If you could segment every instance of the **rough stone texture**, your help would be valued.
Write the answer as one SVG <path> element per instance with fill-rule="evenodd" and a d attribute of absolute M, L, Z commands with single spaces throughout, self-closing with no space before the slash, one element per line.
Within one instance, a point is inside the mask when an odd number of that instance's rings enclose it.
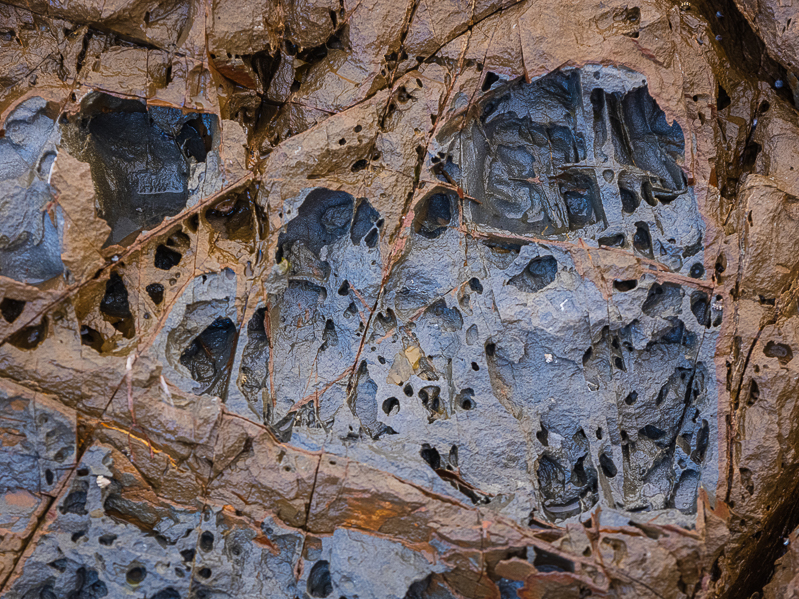
<path fill-rule="evenodd" d="M 395 598 L 792 597 L 796 592 L 799 391 L 796 387 L 799 199 L 794 18 L 790 2 L 695 2 L 419 1 L 73 2 L 0 3 L 0 596 L 12 598 L 390 597 Z"/>
<path fill-rule="evenodd" d="M 736 0 L 735 4 L 762 40 L 772 57 L 781 63 L 795 79 L 795 73 L 799 72 L 799 48 L 796 37 L 798 23 L 794 22 L 798 12 L 792 2 L 779 1 L 755 2 L 747 0 Z"/>
<path fill-rule="evenodd" d="M 766 599 L 774 599 L 779 598 L 792 599 L 799 596 L 799 572 L 797 572 L 797 551 L 796 547 L 797 537 L 797 532 L 795 529 L 789 536 L 785 538 L 786 553 L 777 560 L 774 575 L 764 589 L 763 596 Z"/>

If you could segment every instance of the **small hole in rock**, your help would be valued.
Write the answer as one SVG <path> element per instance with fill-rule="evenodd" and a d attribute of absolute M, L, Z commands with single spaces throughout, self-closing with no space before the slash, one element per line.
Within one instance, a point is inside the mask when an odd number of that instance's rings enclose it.
<path fill-rule="evenodd" d="M 535 293 L 543 289 L 555 281 L 558 269 L 558 262 L 553 256 L 543 256 L 531 260 L 522 272 L 508 280 L 508 284 L 512 285 L 521 291 L 528 293 Z"/>
<path fill-rule="evenodd" d="M 22 313 L 26 304 L 26 301 L 17 300 L 6 297 L 0 303 L 0 313 L 4 319 L 9 323 L 13 323 Z"/>
<path fill-rule="evenodd" d="M 640 205 L 640 197 L 636 192 L 626 186 L 620 178 L 618 188 L 619 186 L 620 196 L 622 204 L 622 211 L 626 214 L 632 214 Z M 626 173 L 622 173 L 620 177 L 623 177 Z M 645 196 L 648 201 L 648 196 Z"/>
<path fill-rule="evenodd" d="M 760 395 L 759 385 L 757 383 L 753 378 L 750 383 L 749 392 L 749 396 L 747 402 L 747 406 L 752 406 L 759 399 Z"/>
<path fill-rule="evenodd" d="M 574 564 L 572 561 L 557 555 L 535 547 L 535 557 L 533 564 L 538 571 L 542 573 L 553 572 L 575 572 Z"/>
<path fill-rule="evenodd" d="M 652 424 L 648 424 L 639 430 L 639 436 L 643 436 L 652 440 L 658 440 L 665 436 L 665 431 Z"/>
<path fill-rule="evenodd" d="M 536 437 L 541 444 L 548 447 L 548 430 L 542 423 L 540 429 L 536 433 Z"/>
<path fill-rule="evenodd" d="M 127 289 L 122 279 L 117 272 L 113 272 L 106 284 L 106 290 L 99 307 L 100 311 L 112 326 L 123 334 L 127 338 L 132 338 L 135 334 L 135 323 L 130 310 Z"/>
<path fill-rule="evenodd" d="M 722 274 L 726 270 L 726 266 L 727 262 L 726 259 L 726 255 L 720 254 L 717 258 L 714 268 L 717 274 Z"/>
<path fill-rule="evenodd" d="M 204 531 L 200 537 L 199 546 L 204 552 L 208 552 L 212 550 L 214 545 L 214 534 L 208 531 Z"/>
<path fill-rule="evenodd" d="M 440 387 L 436 386 L 427 386 L 419 390 L 418 394 L 423 406 L 429 410 L 429 411 L 437 413 L 442 411 L 442 406 L 440 398 Z"/>
<path fill-rule="evenodd" d="M 99 353 L 102 349 L 104 340 L 98 331 L 83 324 L 80 329 L 81 344 L 90 347 Z"/>
<path fill-rule="evenodd" d="M 432 447 L 428 444 L 424 443 L 420 451 L 420 455 L 429 466 L 435 470 L 441 468 L 441 458 L 439 453 L 436 448 Z"/>
<path fill-rule="evenodd" d="M 719 111 L 723 110 L 731 105 L 731 99 L 725 89 L 720 85 L 718 86 L 717 101 L 717 110 Z"/>
<path fill-rule="evenodd" d="M 764 348 L 764 354 L 770 358 L 777 358 L 782 365 L 786 365 L 792 360 L 793 356 L 792 349 L 788 345 L 780 343 L 776 343 L 773 341 L 769 341 Z"/>
<path fill-rule="evenodd" d="M 610 236 L 598 238 L 598 242 L 599 246 L 608 247 L 623 247 L 625 243 L 625 237 L 622 233 Z"/>
<path fill-rule="evenodd" d="M 188 369 L 193 379 L 202 385 L 193 391 L 198 394 L 217 394 L 224 398 L 226 394 L 226 385 L 230 372 L 230 363 L 235 345 L 237 334 L 236 328 L 232 321 L 228 318 L 219 317 L 197 336 L 182 353 L 179 360 L 181 365 Z"/>
<path fill-rule="evenodd" d="M 188 121 L 184 124 L 176 139 L 177 144 L 182 150 L 185 156 L 193 158 L 199 163 L 205 161 L 208 153 L 212 148 L 212 138 L 202 118 L 199 117 Z"/>
<path fill-rule="evenodd" d="M 633 241 L 634 248 L 643 253 L 651 253 L 651 238 L 648 225 L 642 222 L 636 222 L 636 232 Z"/>
<path fill-rule="evenodd" d="M 249 187 L 238 193 L 232 195 L 221 200 L 205 211 L 204 216 L 211 228 L 223 238 L 243 243 L 249 243 L 254 241 L 256 228 L 253 201 L 254 190 Z M 188 243 L 184 242 L 183 246 L 188 248 Z"/>
<path fill-rule="evenodd" d="M 593 348 L 589 347 L 584 353 L 582 358 L 582 362 L 583 366 L 585 366 L 591 358 L 593 354 Z"/>
<path fill-rule="evenodd" d="M 86 481 L 78 481 L 62 503 L 59 509 L 62 514 L 66 514 L 71 513 L 83 516 L 87 514 L 86 508 L 88 485 Z"/>
<path fill-rule="evenodd" d="M 387 415 L 394 415 L 399 412 L 400 408 L 400 404 L 399 400 L 395 397 L 391 397 L 383 401 L 382 406 L 383 412 Z"/>
<path fill-rule="evenodd" d="M 179 264 L 182 257 L 182 254 L 170 248 L 163 244 L 160 244 L 156 250 L 154 260 L 154 266 L 159 269 L 164 270 L 169 270 Z"/>
<path fill-rule="evenodd" d="M 377 244 L 378 239 L 379 235 L 379 231 L 373 227 L 367 234 L 364 239 L 365 244 L 370 248 L 374 248 Z"/>
<path fill-rule="evenodd" d="M 492 86 L 493 84 L 499 80 L 499 76 L 493 72 L 487 72 L 481 89 L 484 92 L 488 91 Z"/>
<path fill-rule="evenodd" d="M 128 570 L 126 577 L 128 584 L 133 585 L 138 585 L 145 579 L 146 575 L 146 569 L 140 566 L 136 566 Z"/>
<path fill-rule="evenodd" d="M 460 408 L 467 411 L 472 409 L 475 407 L 474 396 L 474 390 L 470 388 L 465 388 L 455 397 L 456 401 Z"/>
<path fill-rule="evenodd" d="M 709 299 L 706 293 L 702 292 L 694 292 L 691 297 L 691 310 L 699 324 L 705 326 L 709 326 L 710 320 Z"/>
<path fill-rule="evenodd" d="M 321 599 L 329 596 L 333 589 L 329 566 L 329 562 L 325 560 L 320 560 L 315 563 L 310 571 L 307 583 L 307 592 L 313 597 Z"/>
<path fill-rule="evenodd" d="M 599 460 L 602 470 L 606 477 L 611 478 L 615 477 L 617 473 L 617 469 L 611 457 L 605 453 L 601 453 Z"/>
<path fill-rule="evenodd" d="M 25 327 L 15 333 L 8 338 L 10 344 L 19 349 L 26 350 L 30 350 L 34 349 L 45 339 L 47 330 L 47 320 L 45 316 L 39 324 Z"/>
<path fill-rule="evenodd" d="M 615 289 L 621 292 L 626 292 L 630 291 L 634 289 L 638 286 L 638 282 L 635 278 L 631 280 L 615 280 L 613 285 Z"/>
<path fill-rule="evenodd" d="M 445 232 L 450 225 L 453 219 L 453 209 L 454 199 L 450 194 L 444 193 L 435 193 L 422 200 L 416 209 L 416 215 L 414 221 L 414 231 L 420 235 L 428 239 L 433 239 L 437 238 Z"/>
<path fill-rule="evenodd" d="M 153 283 L 146 286 L 146 291 L 153 302 L 157 305 L 161 304 L 164 298 L 164 286 L 159 283 Z"/>

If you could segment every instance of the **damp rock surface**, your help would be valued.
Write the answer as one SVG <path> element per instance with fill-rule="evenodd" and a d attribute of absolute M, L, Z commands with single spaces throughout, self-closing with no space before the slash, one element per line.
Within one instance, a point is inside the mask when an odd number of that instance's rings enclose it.
<path fill-rule="evenodd" d="M 58 233 L 59 220 L 63 221 L 63 212 L 46 210 L 51 199 L 50 174 L 56 155 L 56 147 L 60 137 L 53 110 L 42 98 L 34 97 L 20 104 L 6 119 L 4 129 L 6 133 L 0 141 L 0 180 L 2 184 L 0 203 L 3 225 L 0 234 L 0 274 L 5 277 L 33 284 L 45 282 L 61 274 L 64 267 L 60 255 L 61 245 Z"/>
<path fill-rule="evenodd" d="M 82 101 L 80 115 L 63 126 L 66 147 L 79 159 L 91 165 L 92 181 L 97 191 L 96 204 L 97 215 L 109 224 L 111 232 L 106 244 L 116 244 L 140 232 L 157 226 L 164 218 L 176 215 L 185 207 L 189 196 L 189 181 L 192 169 L 205 162 L 213 143 L 212 136 L 217 120 L 209 115 L 183 114 L 176 110 L 156 107 L 148 109 L 145 103 L 134 100 L 122 100 L 109 95 L 92 93 Z"/>
<path fill-rule="evenodd" d="M 797 312 L 799 83 L 793 36 L 799 17 L 790 2 L 563 2 L 548 0 L 457 2 L 215 1 L 199 8 L 182 0 L 54 3 L 9 1 L 0 10 L 0 597 L 13 599 L 274 597 L 279 598 L 714 598 L 791 597 L 796 588 Z"/>

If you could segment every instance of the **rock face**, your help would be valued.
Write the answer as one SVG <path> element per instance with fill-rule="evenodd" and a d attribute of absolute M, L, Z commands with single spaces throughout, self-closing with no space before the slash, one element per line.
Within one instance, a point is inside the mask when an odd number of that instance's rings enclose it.
<path fill-rule="evenodd" d="M 268 597 L 273 598 L 364 598 L 791 597 L 796 594 L 799 469 L 798 309 L 799 235 L 799 85 L 791 3 L 695 2 L 437 1 L 156 2 L 127 0 L 102 5 L 77 1 L 0 3 L 0 596 L 11 599 Z"/>

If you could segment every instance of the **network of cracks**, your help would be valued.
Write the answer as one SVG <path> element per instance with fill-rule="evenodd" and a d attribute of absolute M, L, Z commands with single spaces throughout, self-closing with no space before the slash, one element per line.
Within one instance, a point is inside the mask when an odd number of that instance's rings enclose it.
<path fill-rule="evenodd" d="M 493 81 L 472 120 L 443 128 L 427 159 L 440 181 L 419 196 L 404 252 L 389 271 L 381 244 L 387 223 L 369 199 L 325 188 L 310 188 L 285 203 L 268 296 L 241 321 L 234 302 L 238 277 L 230 270 L 196 276 L 170 307 L 172 313 L 154 345 L 162 354 L 165 379 L 190 393 L 220 396 L 229 411 L 268 424 L 281 441 L 312 449 L 344 447 L 350 456 L 419 480 L 435 480 L 455 497 L 524 521 L 562 522 L 600 506 L 625 513 L 654 512 L 684 523 L 695 513 L 699 486 L 715 487 L 717 472 L 716 382 L 713 355 L 724 302 L 710 295 L 704 282 L 703 222 L 683 168 L 684 138 L 678 123 L 669 124 L 639 74 L 619 69 L 588 67 L 555 72 L 532 83 Z M 214 122 L 197 116 L 152 115 L 134 105 L 106 104 L 96 119 L 62 125 L 73 146 L 98 154 L 93 171 L 99 194 L 98 214 L 110 219 L 112 243 L 151 226 L 135 207 L 116 206 L 127 196 L 144 205 L 156 196 L 169 215 L 179 212 L 190 195 L 190 173 L 214 151 Z M 147 255 L 163 279 L 140 282 L 155 312 L 175 282 L 174 274 L 205 229 L 254 254 L 262 238 L 263 220 L 256 189 L 249 186 L 187 220 Z M 130 337 L 139 316 L 131 305 L 122 267 L 112 274 L 96 307 L 96 320 L 109 324 L 110 337 L 86 315 L 81 327 L 82 342 L 102 354 L 112 349 L 114 336 Z M 145 169 L 122 168 L 115 150 L 122 142 L 110 135 L 124 119 L 164 146 L 157 154 L 164 180 Z M 59 512 L 81 517 L 94 494 L 106 512 L 131 510 L 108 489 L 82 488 L 79 476 Z M 644 265 L 638 278 L 607 280 L 585 258 L 585 247 Z M 47 566 L 66 573 L 84 596 L 104 596 L 96 572 L 56 560 Z M 332 592 L 329 561 L 320 560 L 307 568 L 307 593 L 320 598 Z M 162 548 L 183 546 L 179 529 L 205 526 L 187 513 L 158 542 Z M 25 329 L 11 341 L 20 349 L 34 349 L 46 332 Z M 10 323 L 23 309 L 6 297 L 0 308 Z M 206 554 L 215 546 L 211 523 L 198 544 Z M 153 597 L 171 599 L 182 595 L 165 589 Z M 110 532 L 96 542 L 114 542 Z M 285 543 L 299 542 L 286 531 Z"/>
<path fill-rule="evenodd" d="M 473 502 L 492 505 L 521 519 L 523 513 L 555 522 L 587 512 L 597 503 L 629 512 L 659 510 L 694 513 L 699 484 L 715 485 L 716 455 L 715 376 L 712 358 L 723 305 L 696 282 L 703 280 L 702 220 L 682 169 L 683 135 L 678 124 L 669 125 L 638 74 L 598 68 L 557 72 L 531 84 L 498 81 L 482 103 L 479 117 L 453 133 L 441 133 L 431 162 L 442 183 L 414 205 L 413 230 L 405 252 L 385 282 L 378 243 L 384 221 L 367 199 L 324 189 L 310 189 L 287 208 L 288 223 L 280 235 L 277 259 L 287 269 L 284 286 L 247 324 L 234 392 L 243 394 L 250 410 L 272 424 L 284 439 L 320 447 L 330 436 L 402 453 L 412 447 L 437 474 Z M 663 265 L 633 280 L 614 280 L 609 292 L 573 258 L 580 240 Z M 268 344 L 261 321 L 271 319 L 272 345 Z M 267 374 L 269 362 L 278 375 L 270 390 Z M 682 276 L 668 282 L 657 277 L 662 270 Z"/>

